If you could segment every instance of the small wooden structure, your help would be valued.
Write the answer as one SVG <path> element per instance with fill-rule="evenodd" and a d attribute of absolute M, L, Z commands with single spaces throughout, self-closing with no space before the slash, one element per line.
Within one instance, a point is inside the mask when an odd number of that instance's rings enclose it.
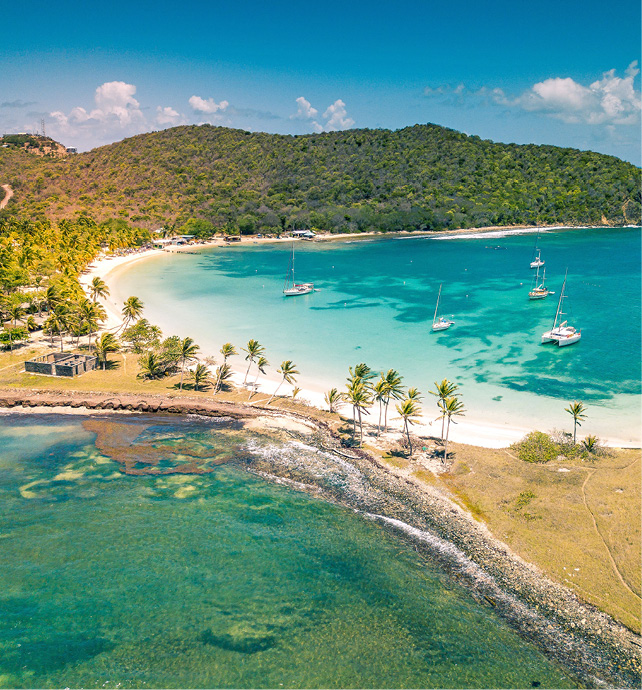
<path fill-rule="evenodd" d="M 56 352 L 40 356 L 25 362 L 25 371 L 31 373 L 43 374 L 47 375 L 71 377 L 76 376 L 96 368 L 97 359 L 95 356 L 73 353 Z"/>

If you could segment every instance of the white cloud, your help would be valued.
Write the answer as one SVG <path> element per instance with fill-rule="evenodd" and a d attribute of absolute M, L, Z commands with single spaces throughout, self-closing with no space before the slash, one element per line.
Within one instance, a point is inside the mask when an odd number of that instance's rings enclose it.
<path fill-rule="evenodd" d="M 635 90 L 633 81 L 639 71 L 636 60 L 628 66 L 624 78 L 618 77 L 614 68 L 604 73 L 601 79 L 585 86 L 568 77 L 562 78 L 551 78 L 535 84 L 527 91 L 516 97 L 508 97 L 499 88 L 491 92 L 492 99 L 497 103 L 531 112 L 542 112 L 570 124 L 615 125 L 625 125 L 636 124 L 640 122 L 641 103 L 640 92 Z"/>
<path fill-rule="evenodd" d="M 196 111 L 209 114 L 213 114 L 227 109 L 229 105 L 229 101 L 223 100 L 218 104 L 211 98 L 206 100 L 198 96 L 194 95 L 189 98 L 189 105 Z"/>
<path fill-rule="evenodd" d="M 167 107 L 157 106 L 156 110 L 157 112 L 156 119 L 156 123 L 161 126 L 175 126 L 184 123 L 184 120 L 181 114 L 174 109 L 168 106 Z"/>
<path fill-rule="evenodd" d="M 355 122 L 352 118 L 348 117 L 345 104 L 341 99 L 337 100 L 327 108 L 323 114 L 323 119 L 327 120 L 323 125 L 313 118 L 317 117 L 318 111 L 316 108 L 312 107 L 311 103 L 302 96 L 296 99 L 298 107 L 297 113 L 290 116 L 290 119 L 300 119 L 309 120 L 314 131 L 318 133 L 325 131 L 335 131 L 347 129 L 353 126 Z"/>
<path fill-rule="evenodd" d="M 308 101 L 302 96 L 298 98 L 297 97 L 296 101 L 298 108 L 297 113 L 290 116 L 290 119 L 311 119 L 317 116 L 318 110 L 312 107 L 309 101 Z"/>
<path fill-rule="evenodd" d="M 54 120 L 48 127 L 48 131 L 55 137 L 66 140 L 96 141 L 112 141 L 117 138 L 143 132 L 147 127 L 147 122 L 138 102 L 134 97 L 136 86 L 121 81 L 105 82 L 96 89 L 94 96 L 95 109 L 88 110 L 81 106 L 74 106 L 68 114 L 60 110 L 50 112 L 48 116 Z"/>
<path fill-rule="evenodd" d="M 325 131 L 331 131 L 344 130 L 353 126 L 356 122 L 351 118 L 347 117 L 347 113 L 344 102 L 340 99 L 338 99 L 325 110 L 323 117 L 328 120 L 325 125 Z"/>

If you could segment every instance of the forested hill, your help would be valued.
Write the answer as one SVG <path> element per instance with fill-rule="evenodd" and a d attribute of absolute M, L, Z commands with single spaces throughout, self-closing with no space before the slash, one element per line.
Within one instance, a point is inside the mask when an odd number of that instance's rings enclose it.
<path fill-rule="evenodd" d="M 9 183 L 16 193 L 3 213 L 59 219 L 81 211 L 99 221 L 116 216 L 141 227 L 182 226 L 190 217 L 202 221 L 191 225 L 252 233 L 290 227 L 342 231 L 425 229 L 521 224 L 628 224 L 641 222 L 640 169 L 609 155 L 548 146 L 498 144 L 434 125 L 419 125 L 396 131 L 363 129 L 301 136 L 271 135 L 204 125 L 179 127 L 138 136 L 62 160 L 39 159 L 17 150 L 0 149 L 0 184 Z"/>

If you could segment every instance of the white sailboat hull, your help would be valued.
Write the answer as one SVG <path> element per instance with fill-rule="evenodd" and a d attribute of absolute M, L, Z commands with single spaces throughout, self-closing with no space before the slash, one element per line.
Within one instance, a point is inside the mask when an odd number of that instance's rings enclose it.
<path fill-rule="evenodd" d="M 314 284 L 310 283 L 304 283 L 295 285 L 291 288 L 284 289 L 283 292 L 284 296 L 297 296 L 301 295 L 308 294 L 314 291 Z"/>
<path fill-rule="evenodd" d="M 542 266 L 546 263 L 543 261 L 538 259 L 530 263 L 530 268 L 537 268 Z"/>
<path fill-rule="evenodd" d="M 454 324 L 454 321 L 447 320 L 440 318 L 441 319 L 433 324 L 432 329 L 434 331 L 440 331 L 448 329 L 452 325 Z"/>
<path fill-rule="evenodd" d="M 534 300 L 543 299 L 549 295 L 547 294 L 550 294 L 548 290 L 534 290 L 528 293 L 528 295 L 530 300 Z"/>
<path fill-rule="evenodd" d="M 574 332 L 576 333 L 561 336 L 557 338 L 557 342 L 560 347 L 567 346 L 573 344 L 577 342 L 581 339 L 581 332 Z"/>

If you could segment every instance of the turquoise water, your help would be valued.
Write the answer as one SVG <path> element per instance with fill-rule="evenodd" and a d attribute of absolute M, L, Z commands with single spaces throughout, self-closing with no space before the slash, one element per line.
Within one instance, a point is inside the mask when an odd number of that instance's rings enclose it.
<path fill-rule="evenodd" d="M 0 575 L 0 687 L 273 687 L 443 687 L 573 687 L 571 681 L 552 663 L 446 575 L 410 548 L 353 511 L 331 505 L 286 487 L 266 482 L 242 469 L 252 458 L 245 448 L 252 435 L 230 425 L 164 418 L 101 416 L 4 415 L 0 429 L 0 542 L 3 554 Z M 200 468 L 215 470 L 204 475 L 157 475 L 196 458 Z M 147 473 L 136 477 L 121 473 L 123 458 L 134 458 L 133 468 Z"/>
<path fill-rule="evenodd" d="M 146 305 L 146 316 L 169 334 L 190 335 L 211 355 L 227 340 L 239 346 L 256 337 L 265 347 L 274 370 L 284 358 L 294 360 L 302 374 L 300 384 L 325 390 L 332 385 L 342 386 L 349 366 L 364 361 L 377 371 L 395 367 L 405 376 L 407 383 L 425 391 L 444 376 L 459 383 L 469 419 L 547 429 L 569 425 L 565 408 L 570 400 L 581 399 L 589 410 L 582 432 L 635 443 L 640 443 L 640 230 L 626 228 L 546 231 L 539 238 L 549 287 L 557 293 L 537 302 L 526 298 L 534 273 L 529 267 L 535 242 L 534 234 L 448 239 L 422 238 L 381 238 L 350 242 L 296 243 L 297 279 L 314 282 L 321 291 L 298 298 L 282 298 L 281 289 L 291 250 L 288 244 L 259 244 L 206 250 L 198 254 L 167 254 L 152 258 L 123 273 L 114 286 L 113 295 L 119 302 L 136 293 Z M 568 268 L 569 321 L 582 329 L 582 342 L 567 348 L 540 345 L 540 335 L 552 325 L 565 269 Z M 444 314 L 453 314 L 457 324 L 444 333 L 432 333 L 431 326 L 440 282 Z"/>

